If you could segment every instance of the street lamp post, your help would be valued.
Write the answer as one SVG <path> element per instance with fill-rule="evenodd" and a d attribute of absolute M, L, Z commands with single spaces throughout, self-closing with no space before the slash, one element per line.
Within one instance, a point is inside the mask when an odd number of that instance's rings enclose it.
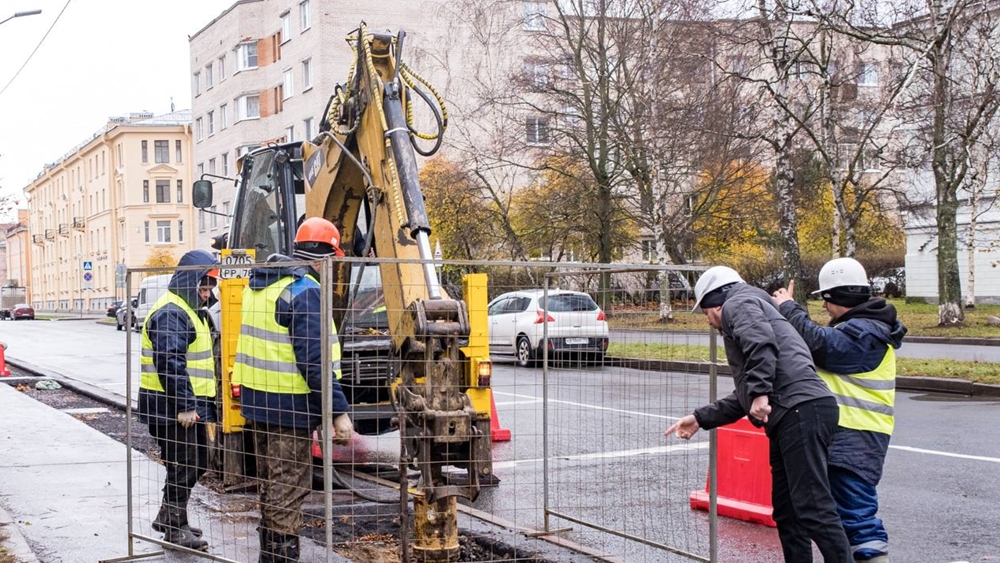
<path fill-rule="evenodd" d="M 43 11 L 40 9 L 36 9 L 34 10 L 29 10 L 25 11 L 17 12 L 10 16 L 0 22 L 2 24 L 10 20 L 15 18 L 36 15 L 40 14 Z"/>

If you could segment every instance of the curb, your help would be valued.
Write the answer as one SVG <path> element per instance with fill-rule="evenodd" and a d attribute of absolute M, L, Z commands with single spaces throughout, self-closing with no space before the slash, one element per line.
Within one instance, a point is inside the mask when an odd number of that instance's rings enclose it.
<path fill-rule="evenodd" d="M 57 372 L 51 371 L 6 355 L 6 363 L 36 376 L 57 381 L 60 385 L 80 394 L 107 405 L 116 407 L 122 411 L 126 410 L 125 398 L 93 385 L 75 380 Z M 133 402 L 133 410 L 138 406 Z"/>
<path fill-rule="evenodd" d="M 6 540 L 2 544 L 19 563 L 40 563 L 38 559 L 22 534 L 20 528 L 7 511 L 0 507 L 0 529 L 6 532 L 8 536 Z"/>
<path fill-rule="evenodd" d="M 998 336 L 994 338 L 986 337 L 951 337 L 917 336 L 907 335 L 904 339 L 904 345 L 907 343 L 917 343 L 963 345 L 982 346 L 1000 346 L 1000 330 L 998 330 Z M 656 333 L 684 335 L 698 335 L 709 336 L 709 331 L 704 330 L 671 330 L 656 328 L 639 329 L 627 328 L 611 328 L 611 332 L 628 333 Z"/>
<path fill-rule="evenodd" d="M 903 391 L 916 391 L 942 393 L 980 397 L 1000 397 L 1000 385 L 975 383 L 968 380 L 896 375 L 896 389 Z M 707 362 L 697 362 L 673 360 L 640 359 L 630 358 L 607 357 L 606 361 L 614 366 L 649 371 L 669 371 L 691 373 L 706 375 L 710 373 L 711 364 Z M 732 372 L 728 364 L 718 363 L 716 367 L 717 375 L 732 377 Z"/>

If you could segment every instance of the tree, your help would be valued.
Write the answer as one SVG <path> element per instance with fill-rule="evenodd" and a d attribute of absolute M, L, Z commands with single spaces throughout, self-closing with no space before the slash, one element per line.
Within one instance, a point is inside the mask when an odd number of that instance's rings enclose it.
<path fill-rule="evenodd" d="M 498 234 L 494 232 L 493 219 L 495 214 L 490 201 L 484 199 L 483 192 L 466 171 L 460 169 L 458 165 L 444 157 L 439 156 L 426 163 L 420 173 L 420 180 L 430 218 L 433 236 L 441 242 L 445 257 L 450 259 L 473 260 L 487 259 L 494 256 Z"/>
<path fill-rule="evenodd" d="M 172 273 L 171 269 L 177 266 L 178 262 L 171 249 L 163 248 L 154 248 L 148 255 L 143 267 L 148 268 L 163 268 L 151 273 L 160 274 L 165 274 Z"/>

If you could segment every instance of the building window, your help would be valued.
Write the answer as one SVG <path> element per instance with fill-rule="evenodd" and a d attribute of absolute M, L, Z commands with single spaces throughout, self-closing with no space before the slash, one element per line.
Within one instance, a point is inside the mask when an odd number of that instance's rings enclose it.
<path fill-rule="evenodd" d="M 149 203 L 149 181 L 147 180 L 143 180 L 143 203 Z M 93 208 L 93 203 L 92 206 Z"/>
<path fill-rule="evenodd" d="M 230 203 L 231 202 L 227 201 L 223 203 L 223 211 L 225 218 L 225 227 L 229 227 L 231 223 Z"/>
<path fill-rule="evenodd" d="M 195 124 L 195 130 L 196 140 L 199 142 L 203 140 L 203 122 L 202 118 L 197 118 Z"/>
<path fill-rule="evenodd" d="M 169 180 L 156 180 L 156 203 L 170 203 L 169 191 L 170 185 Z"/>
<path fill-rule="evenodd" d="M 171 243 L 171 224 L 169 220 L 160 220 L 156 222 L 157 234 L 157 242 L 162 244 L 163 243 Z"/>
<path fill-rule="evenodd" d="M 300 25 L 300 30 L 304 31 L 310 28 L 311 24 L 310 19 L 310 4 L 309 0 L 305 0 L 299 3 Z"/>
<path fill-rule="evenodd" d="M 878 69 L 877 65 L 870 63 L 865 63 L 860 65 L 858 80 L 858 85 L 868 87 L 877 87 L 879 83 Z"/>
<path fill-rule="evenodd" d="M 542 2 L 522 2 L 522 15 L 523 29 L 530 31 L 544 31 L 546 28 L 545 15 L 546 17 L 546 4 Z"/>
<path fill-rule="evenodd" d="M 199 232 L 206 232 L 206 214 L 203 209 L 199 209 L 198 224 L 199 222 Z"/>
<path fill-rule="evenodd" d="M 141 161 L 144 165 L 148 163 L 148 142 L 144 140 L 141 143 Z"/>
<path fill-rule="evenodd" d="M 294 95 L 294 80 L 293 73 L 292 69 L 288 69 L 284 71 L 283 78 L 283 95 L 282 99 L 286 100 L 290 98 Z"/>
<path fill-rule="evenodd" d="M 549 144 L 549 122 L 547 118 L 541 117 L 528 117 L 526 120 L 526 139 L 528 144 L 533 145 L 545 145 Z"/>
<path fill-rule="evenodd" d="M 218 70 L 219 80 L 220 83 L 226 79 L 226 57 L 224 53 L 218 60 L 218 64 L 219 72 Z"/>
<path fill-rule="evenodd" d="M 257 43 L 255 42 L 240 44 L 236 49 L 237 63 L 237 71 L 251 70 L 257 68 L 258 61 L 257 50 Z"/>
<path fill-rule="evenodd" d="M 227 114 L 228 104 L 222 104 L 219 109 L 220 119 L 220 130 L 225 130 L 228 126 L 228 121 Z"/>
<path fill-rule="evenodd" d="M 214 85 L 213 66 L 211 62 L 205 68 L 205 73 L 206 89 L 211 89 Z"/>
<path fill-rule="evenodd" d="M 216 160 L 215 158 L 211 158 L 208 162 L 208 173 L 211 174 L 215 174 L 216 172 Z"/>
<path fill-rule="evenodd" d="M 237 115 L 236 121 L 240 121 L 246 119 L 254 119 L 259 118 L 259 95 L 253 94 L 255 95 L 248 95 L 237 98 L 236 103 Z"/>
<path fill-rule="evenodd" d="M 215 131 L 214 118 L 214 111 L 209 111 L 207 114 L 208 131 L 208 135 L 210 136 L 214 135 Z"/>
<path fill-rule="evenodd" d="M 183 180 L 179 179 L 176 182 L 176 203 L 183 203 Z"/>
<path fill-rule="evenodd" d="M 535 92 L 541 92 L 548 88 L 550 68 L 547 63 L 540 62 L 526 61 L 524 65 L 525 79 L 529 90 Z"/>
<path fill-rule="evenodd" d="M 147 244 L 150 242 L 150 222 L 148 221 L 144 221 L 144 239 Z"/>
<path fill-rule="evenodd" d="M 197 165 L 197 173 L 198 179 L 201 179 L 204 173 L 204 165 L 205 164 L 201 163 Z"/>
<path fill-rule="evenodd" d="M 311 59 L 307 59 L 302 62 L 302 69 L 303 93 L 313 87 L 313 81 L 311 69 Z"/>
<path fill-rule="evenodd" d="M 210 215 L 211 229 L 215 231 L 218 227 L 218 223 L 217 206 L 214 205 L 210 207 L 211 214 Z"/>
<path fill-rule="evenodd" d="M 169 141 L 165 140 L 154 140 L 154 158 L 156 163 L 169 163 Z"/>
<path fill-rule="evenodd" d="M 294 134 L 294 126 L 289 126 L 287 127 L 286 128 L 286 142 L 293 142 L 295 141 Z"/>
<path fill-rule="evenodd" d="M 184 242 L 184 221 L 179 219 L 178 224 L 178 240 L 179 244 Z"/>
<path fill-rule="evenodd" d="M 180 140 L 175 140 L 175 163 L 182 163 L 182 146 Z"/>
<path fill-rule="evenodd" d="M 281 22 L 281 42 L 284 43 L 290 40 L 291 35 L 291 31 L 290 13 L 286 12 L 280 16 Z"/>
<path fill-rule="evenodd" d="M 222 169 L 221 170 L 221 175 L 228 177 L 229 173 L 228 153 L 224 153 L 220 156 Z"/>
<path fill-rule="evenodd" d="M 195 72 L 193 76 L 193 88 L 195 96 L 197 96 L 201 94 L 200 72 Z"/>
<path fill-rule="evenodd" d="M 305 140 L 310 141 L 313 137 L 313 118 L 310 117 L 303 120 L 303 131 L 305 138 Z"/>

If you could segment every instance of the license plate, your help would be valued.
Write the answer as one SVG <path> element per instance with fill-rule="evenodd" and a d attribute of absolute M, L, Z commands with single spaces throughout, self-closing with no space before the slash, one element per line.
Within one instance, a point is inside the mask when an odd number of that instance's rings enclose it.
<path fill-rule="evenodd" d="M 581 345 L 588 344 L 589 340 L 588 338 L 566 338 L 565 342 L 568 345 Z"/>

